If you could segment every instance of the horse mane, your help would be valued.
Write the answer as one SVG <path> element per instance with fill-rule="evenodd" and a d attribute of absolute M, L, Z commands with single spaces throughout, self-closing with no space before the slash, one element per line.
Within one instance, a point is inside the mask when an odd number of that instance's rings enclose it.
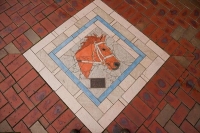
<path fill-rule="evenodd" d="M 82 43 L 81 49 L 88 46 L 88 45 L 93 44 L 96 40 L 96 42 L 100 42 L 101 40 L 105 35 L 101 35 L 99 38 L 96 34 L 92 34 L 94 35 L 84 37 L 87 39 L 83 42 Z"/>

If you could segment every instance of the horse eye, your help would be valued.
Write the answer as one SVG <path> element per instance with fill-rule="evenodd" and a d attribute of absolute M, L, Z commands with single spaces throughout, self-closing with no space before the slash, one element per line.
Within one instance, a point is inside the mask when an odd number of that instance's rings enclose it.
<path fill-rule="evenodd" d="M 103 48 L 101 49 L 104 51 L 107 49 Z"/>

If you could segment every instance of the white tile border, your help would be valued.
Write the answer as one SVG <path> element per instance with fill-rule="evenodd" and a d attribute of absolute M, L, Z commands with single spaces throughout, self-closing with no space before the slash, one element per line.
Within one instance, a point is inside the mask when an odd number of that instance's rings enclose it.
<path fill-rule="evenodd" d="M 61 25 L 25 53 L 24 52 L 24 56 L 39 73 L 50 86 L 63 101 L 75 114 L 86 126 L 91 132 L 98 133 L 102 132 L 117 116 L 128 104 L 137 94 L 163 64 L 169 57 L 169 55 L 159 47 L 146 36 L 118 14 L 100 0 L 95 0 L 86 7 L 79 12 L 73 17 L 68 20 Z M 58 68 L 51 72 L 49 71 L 36 55 L 39 51 L 43 49 L 49 54 L 56 46 L 51 42 L 62 34 L 64 34 L 69 37 L 76 31 L 78 30 L 78 27 L 74 25 L 85 16 L 90 20 L 98 14 L 98 11 L 100 16 L 100 14 L 104 14 L 111 15 L 104 19 L 111 25 L 118 23 L 128 30 L 131 33 L 136 37 L 129 41 L 134 42 L 140 40 L 148 48 L 157 55 L 156 59 L 152 60 L 146 56 L 140 63 L 145 69 L 140 75 L 133 78 L 130 73 L 119 85 L 123 93 L 119 96 L 118 100 L 111 98 L 111 102 L 108 97 L 97 107 L 103 112 L 103 116 L 99 118 L 96 116 L 96 121 L 92 115 L 76 100 L 83 94 L 83 90 L 77 90 L 70 93 L 66 85 L 63 85 L 65 81 L 61 81 L 61 79 L 55 76 L 62 70 Z M 134 58 L 138 58 L 138 54 L 134 52 L 120 39 L 115 36 L 113 32 L 112 32 L 98 21 L 96 23 L 91 25 L 88 29 L 84 31 L 77 37 L 56 54 L 57 57 L 60 57 L 91 31 L 98 26 L 105 32 L 112 37 L 114 37 L 117 42 L 124 47 L 126 51 L 130 53 Z M 66 82 L 71 82 L 74 84 L 70 79 Z M 94 10 L 98 10 L 95 14 Z"/>

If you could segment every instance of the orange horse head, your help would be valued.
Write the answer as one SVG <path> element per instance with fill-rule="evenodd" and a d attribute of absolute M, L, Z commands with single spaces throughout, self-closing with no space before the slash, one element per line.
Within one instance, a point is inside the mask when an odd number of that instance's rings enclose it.
<path fill-rule="evenodd" d="M 98 63 L 96 64 L 101 64 L 105 65 L 111 70 L 116 70 L 119 68 L 120 64 L 119 60 L 114 56 L 110 49 L 106 44 L 105 42 L 106 36 L 104 35 L 97 37 L 97 35 L 92 35 L 94 36 L 87 36 L 85 42 L 83 42 L 81 48 L 76 52 L 75 56 L 81 71 L 83 75 L 87 78 L 89 77 L 93 64 Z"/>

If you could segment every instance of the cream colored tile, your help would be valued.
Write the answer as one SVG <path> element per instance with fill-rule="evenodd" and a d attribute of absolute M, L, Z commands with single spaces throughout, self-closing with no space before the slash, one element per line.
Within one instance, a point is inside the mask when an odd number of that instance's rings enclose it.
<path fill-rule="evenodd" d="M 131 24 L 126 20 L 118 14 L 115 12 L 113 12 L 109 15 L 112 17 L 122 25 L 127 29 L 127 28 L 131 26 Z"/>
<path fill-rule="evenodd" d="M 80 90 L 74 95 L 74 98 L 78 98 L 83 92 L 84 91 Z"/>
<path fill-rule="evenodd" d="M 120 38 L 116 35 L 113 36 L 114 41 L 117 41 L 115 42 L 119 41 Z"/>
<path fill-rule="evenodd" d="M 169 55 L 163 50 L 152 41 L 151 40 L 147 42 L 149 43 L 145 44 L 157 54 L 165 61 L 169 58 Z"/>
<path fill-rule="evenodd" d="M 134 44 L 138 39 L 136 36 L 131 42 Z"/>
<path fill-rule="evenodd" d="M 96 5 L 94 3 L 90 3 L 90 4 L 77 13 L 76 16 L 78 16 L 80 18 L 84 17 L 86 15 L 95 8 L 96 8 Z"/>
<path fill-rule="evenodd" d="M 49 34 L 39 42 L 30 49 L 35 53 L 36 53 L 46 46 L 48 44 L 54 39 L 55 39 L 55 36 L 54 35 L 50 33 L 51 34 Z"/>
<path fill-rule="evenodd" d="M 133 99 L 144 86 L 146 83 L 145 79 L 144 81 L 140 76 L 134 83 L 122 96 L 128 103 Z"/>
<path fill-rule="evenodd" d="M 129 55 L 130 54 L 135 58 L 137 58 L 139 55 L 130 47 L 123 41 L 122 41 L 120 38 L 118 42 L 128 53 L 129 51 Z"/>
<path fill-rule="evenodd" d="M 113 37 L 115 34 L 104 25 L 100 22 L 98 21 L 96 21 L 95 24 L 101 29 L 105 32 L 111 37 Z"/>
<path fill-rule="evenodd" d="M 47 68 L 52 72 L 58 67 L 56 63 L 48 56 L 50 55 L 46 55 L 48 54 L 43 50 L 41 50 L 36 54 L 37 56 L 43 63 L 46 67 Z"/>
<path fill-rule="evenodd" d="M 43 48 L 47 54 L 48 54 L 57 47 L 55 46 L 51 41 L 48 45 Z"/>
<path fill-rule="evenodd" d="M 54 30 L 52 33 L 56 38 L 58 35 Z"/>
<path fill-rule="evenodd" d="M 146 44 L 149 40 L 150 39 L 146 36 L 136 28 L 133 26 L 131 26 L 131 27 L 127 29 L 133 34 L 144 43 Z"/>
<path fill-rule="evenodd" d="M 143 43 L 139 40 L 138 40 L 134 43 L 135 45 L 136 46 L 144 53 L 152 60 L 153 60 L 158 56 L 153 52 L 155 51 L 153 51 Z"/>
<path fill-rule="evenodd" d="M 164 63 L 164 61 L 159 57 L 157 57 L 152 63 L 143 73 L 149 80 L 158 70 Z"/>
<path fill-rule="evenodd" d="M 74 44 L 75 43 L 78 43 L 81 39 L 81 38 L 77 36 L 77 37 L 73 39 Z"/>
<path fill-rule="evenodd" d="M 149 80 L 146 76 L 142 74 L 141 76 L 142 80 L 143 78 L 147 83 Z"/>
<path fill-rule="evenodd" d="M 79 29 L 74 25 L 72 26 L 64 32 L 68 37 L 69 37 Z"/>
<path fill-rule="evenodd" d="M 101 118 L 103 114 L 101 110 L 87 97 L 83 92 L 77 99 L 77 100 L 89 113 L 96 121 L 100 119 Z"/>
<path fill-rule="evenodd" d="M 108 6 L 100 0 L 95 0 L 94 3 L 108 14 L 109 14 L 114 11 Z"/>
<path fill-rule="evenodd" d="M 151 61 L 147 55 L 140 63 L 146 68 L 152 63 L 152 59 Z"/>
<path fill-rule="evenodd" d="M 125 37 L 130 41 L 134 39 L 135 37 L 135 35 L 131 34 L 125 27 L 118 23 L 116 23 L 112 26 L 118 31 Z"/>
<path fill-rule="evenodd" d="M 93 11 L 107 22 L 110 23 L 115 20 L 103 10 L 100 8 L 98 7 L 93 10 Z"/>
<path fill-rule="evenodd" d="M 76 27 L 80 28 L 86 24 L 86 23 L 90 21 L 85 17 L 84 17 L 82 18 L 78 21 L 75 23 Z"/>
<path fill-rule="evenodd" d="M 68 38 L 69 37 L 65 35 L 67 34 L 61 33 L 63 34 L 60 34 L 57 38 L 52 41 L 54 45 L 58 46 Z"/>
<path fill-rule="evenodd" d="M 133 78 L 138 79 L 138 77 L 142 74 L 145 69 L 142 65 L 138 64 L 131 73 L 130 73 Z"/>
<path fill-rule="evenodd" d="M 81 19 L 75 14 L 73 17 L 74 17 L 77 21 Z"/>
<path fill-rule="evenodd" d="M 54 75 L 58 73 L 61 69 L 59 66 L 58 68 L 53 71 L 52 74 Z"/>
<path fill-rule="evenodd" d="M 126 106 L 129 104 L 126 102 L 127 101 L 122 98 L 120 98 L 119 101 Z"/>
<path fill-rule="evenodd" d="M 119 85 L 124 91 L 127 91 L 130 86 L 135 82 L 135 80 L 132 76 L 128 75 Z"/>
<path fill-rule="evenodd" d="M 56 29 L 54 31 L 59 35 L 65 31 L 70 27 L 76 22 L 78 21 L 73 17 L 72 17 L 69 19 L 61 25 Z"/>
<path fill-rule="evenodd" d="M 117 116 L 125 107 L 120 101 L 117 101 L 103 116 L 103 117 L 98 121 L 100 125 L 104 128 L 106 128 Z"/>
<path fill-rule="evenodd" d="M 93 24 L 90 26 L 80 34 L 79 33 L 79 38 L 83 39 L 86 35 L 87 35 L 98 26 L 94 25 L 96 24 Z"/>
<path fill-rule="evenodd" d="M 106 98 L 98 107 L 104 114 L 113 104 Z"/>
<path fill-rule="evenodd" d="M 58 52 L 56 54 L 57 57 L 59 58 L 64 54 L 71 48 L 76 44 L 72 41 L 69 43 Z"/>
<path fill-rule="evenodd" d="M 92 133 L 99 133 L 103 132 L 104 129 L 95 121 L 87 111 L 83 108 L 81 108 L 76 114 L 76 115 L 84 124 Z"/>
<path fill-rule="evenodd" d="M 115 20 L 111 23 L 109 24 L 112 26 L 116 23 L 118 22 Z"/>
<path fill-rule="evenodd" d="M 96 15 L 92 10 L 91 12 L 86 15 L 86 16 L 89 20 L 93 19 Z"/>
<path fill-rule="evenodd" d="M 121 88 L 122 87 L 117 86 L 108 96 L 107 98 L 113 103 L 115 103 L 121 96 L 124 92 Z"/>
<path fill-rule="evenodd" d="M 53 90 L 57 90 L 61 85 L 61 84 L 54 76 L 47 68 L 42 69 L 39 73 L 40 73 L 40 74 L 43 78 Z"/>
<path fill-rule="evenodd" d="M 23 54 L 25 57 L 30 63 L 38 72 L 42 70 L 45 66 L 44 65 L 37 57 L 30 49 Z"/>
<path fill-rule="evenodd" d="M 56 92 L 56 93 L 62 100 L 73 112 L 74 113 L 78 112 L 78 110 L 82 107 L 76 100 L 67 90 L 64 86 L 61 86 Z"/>
<path fill-rule="evenodd" d="M 71 93 L 71 95 L 73 95 L 77 93 L 80 89 L 79 90 L 78 86 L 65 74 L 62 70 L 58 72 L 55 76 L 60 82 L 61 84 L 62 82 L 62 84 L 67 90 L 67 91 Z"/>

